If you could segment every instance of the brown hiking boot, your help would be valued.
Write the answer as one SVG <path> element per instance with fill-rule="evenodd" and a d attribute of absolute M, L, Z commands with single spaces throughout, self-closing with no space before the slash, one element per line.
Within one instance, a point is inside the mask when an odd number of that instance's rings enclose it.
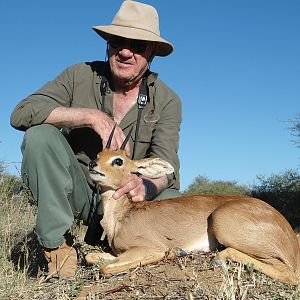
<path fill-rule="evenodd" d="M 77 253 L 74 247 L 68 245 L 66 241 L 59 247 L 54 249 L 48 249 L 44 248 L 43 251 L 45 257 L 48 263 L 48 274 L 47 278 L 49 279 L 53 277 L 64 278 L 69 278 L 67 279 L 73 278 L 77 269 Z"/>

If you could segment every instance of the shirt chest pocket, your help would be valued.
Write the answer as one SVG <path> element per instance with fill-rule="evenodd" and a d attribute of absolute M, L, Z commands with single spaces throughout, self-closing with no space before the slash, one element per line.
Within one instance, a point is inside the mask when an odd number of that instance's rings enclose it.
<path fill-rule="evenodd" d="M 155 124 L 148 125 L 140 124 L 138 135 L 136 139 L 135 146 L 135 159 L 138 159 L 143 158 L 150 155 L 151 149 L 151 142 L 153 137 L 154 125 Z M 133 136 L 132 137 L 134 141 L 135 139 L 135 132 L 133 132 Z"/>
<path fill-rule="evenodd" d="M 137 142 L 146 143 L 150 143 L 152 139 L 153 135 L 154 127 L 155 126 L 151 124 L 150 126 L 148 125 L 140 124 L 138 132 L 137 141 Z M 134 140 L 135 138 L 135 132 L 134 134 Z"/>

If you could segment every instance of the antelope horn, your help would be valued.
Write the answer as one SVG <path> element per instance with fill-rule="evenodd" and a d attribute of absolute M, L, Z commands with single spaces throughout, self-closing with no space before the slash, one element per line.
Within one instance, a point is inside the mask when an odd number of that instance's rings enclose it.
<path fill-rule="evenodd" d="M 108 149 L 110 148 L 111 144 L 111 143 L 115 129 L 117 124 L 115 124 L 111 132 L 105 148 Z"/>
<path fill-rule="evenodd" d="M 120 148 L 122 150 L 124 150 L 127 143 L 129 139 L 133 129 L 133 127 L 131 127 L 131 128 L 125 139 L 122 144 Z"/>

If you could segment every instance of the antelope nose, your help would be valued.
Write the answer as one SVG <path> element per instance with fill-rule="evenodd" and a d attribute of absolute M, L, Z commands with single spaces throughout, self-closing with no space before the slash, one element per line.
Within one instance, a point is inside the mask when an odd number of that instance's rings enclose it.
<path fill-rule="evenodd" d="M 88 167 L 89 165 L 89 170 L 92 170 L 95 166 L 96 168 L 97 164 L 95 160 L 91 160 L 93 161 L 90 161 Z"/>

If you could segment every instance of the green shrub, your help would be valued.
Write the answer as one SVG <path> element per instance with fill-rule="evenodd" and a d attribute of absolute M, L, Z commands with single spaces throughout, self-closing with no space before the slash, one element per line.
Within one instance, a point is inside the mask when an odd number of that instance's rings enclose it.
<path fill-rule="evenodd" d="M 187 189 L 182 194 L 227 194 L 248 195 L 262 200 L 268 203 L 281 212 L 294 228 L 300 225 L 300 173 L 296 170 L 288 170 L 280 174 L 274 174 L 268 177 L 261 175 L 257 176 L 258 183 L 250 187 L 239 185 L 234 181 L 211 180 L 204 176 L 200 176 L 196 177 L 193 183 L 189 185 Z"/>
<path fill-rule="evenodd" d="M 183 193 L 186 194 L 222 194 L 243 195 L 247 195 L 249 192 L 248 188 L 244 186 L 238 185 L 236 182 L 232 181 L 223 181 L 219 180 L 213 181 L 209 180 L 207 177 L 203 176 L 199 176 L 195 178 L 194 182 L 190 185 L 188 187 Z"/>
<path fill-rule="evenodd" d="M 269 177 L 261 176 L 257 176 L 259 183 L 252 187 L 251 196 L 261 199 L 265 201 L 274 207 L 284 215 L 293 227 L 300 225 L 300 174 L 295 170 L 288 170 L 280 174 L 274 174 Z"/>

